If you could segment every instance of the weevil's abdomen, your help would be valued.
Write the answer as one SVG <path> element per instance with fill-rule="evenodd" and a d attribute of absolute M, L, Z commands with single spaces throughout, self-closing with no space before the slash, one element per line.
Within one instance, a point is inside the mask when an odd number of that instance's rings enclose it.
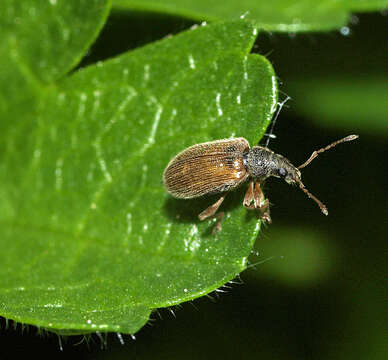
<path fill-rule="evenodd" d="M 184 150 L 172 159 L 166 168 L 163 175 L 163 180 L 166 190 L 172 195 L 177 198 L 193 198 L 202 196 L 206 194 L 212 194 L 219 193 L 230 190 L 237 187 L 247 179 L 249 175 L 244 164 L 243 156 L 249 151 L 249 144 L 247 140 L 243 138 L 235 138 L 213 141 L 194 145 Z"/>

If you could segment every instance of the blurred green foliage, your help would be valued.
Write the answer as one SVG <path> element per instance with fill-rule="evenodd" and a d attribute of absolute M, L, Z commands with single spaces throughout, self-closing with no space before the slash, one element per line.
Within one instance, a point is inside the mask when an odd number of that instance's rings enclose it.
<path fill-rule="evenodd" d="M 263 1 L 251 0 L 212 0 L 210 5 L 208 0 L 114 0 L 113 5 L 115 9 L 132 11 L 136 10 L 163 13 L 180 16 L 199 21 L 217 21 L 227 19 L 231 20 L 241 17 L 252 21 L 261 28 L 267 31 L 290 32 L 325 31 L 337 29 L 345 25 L 349 19 L 351 12 L 360 11 L 376 11 L 388 6 L 388 0 L 342 0 L 338 1 L 334 0 L 300 0 L 296 1 L 284 0 Z"/>

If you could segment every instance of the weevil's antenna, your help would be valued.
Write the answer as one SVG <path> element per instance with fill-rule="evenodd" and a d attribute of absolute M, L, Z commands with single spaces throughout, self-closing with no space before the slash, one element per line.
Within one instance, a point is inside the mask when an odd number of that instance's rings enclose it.
<path fill-rule="evenodd" d="M 300 189 L 311 199 L 317 203 L 319 207 L 323 214 L 327 216 L 328 215 L 328 211 L 325 205 L 317 198 L 309 192 L 299 178 L 297 178 L 295 179 L 298 184 Z"/>
<path fill-rule="evenodd" d="M 308 160 L 297 168 L 299 169 L 303 168 L 313 161 L 319 154 L 324 152 L 332 148 L 341 143 L 351 141 L 356 139 L 360 136 L 356 135 L 350 135 L 346 137 L 336 141 L 323 148 L 320 149 L 313 152 Z"/>
<path fill-rule="evenodd" d="M 286 103 L 286 102 L 292 98 L 287 95 L 286 94 L 286 98 L 283 101 L 278 103 L 278 107 L 273 120 L 272 121 L 269 133 L 265 134 L 266 137 L 267 135 L 267 141 L 266 139 L 265 147 L 268 147 L 270 139 L 272 138 L 276 138 L 276 137 L 273 133 L 274 127 L 281 110 Z"/>

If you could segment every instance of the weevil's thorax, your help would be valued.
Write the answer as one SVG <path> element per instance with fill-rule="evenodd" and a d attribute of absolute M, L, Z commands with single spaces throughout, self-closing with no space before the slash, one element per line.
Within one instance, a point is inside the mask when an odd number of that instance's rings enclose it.
<path fill-rule="evenodd" d="M 281 155 L 275 153 L 271 150 L 267 148 L 259 146 L 256 146 L 251 149 L 245 157 L 245 164 L 250 175 L 259 181 L 262 181 L 271 176 L 282 178 L 288 183 L 295 184 L 296 178 L 300 180 L 301 176 L 300 171 L 286 158 Z"/>

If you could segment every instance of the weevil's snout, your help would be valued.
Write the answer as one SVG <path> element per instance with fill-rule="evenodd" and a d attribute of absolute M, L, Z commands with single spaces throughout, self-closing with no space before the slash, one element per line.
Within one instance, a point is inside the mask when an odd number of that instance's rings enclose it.
<path fill-rule="evenodd" d="M 285 178 L 284 178 L 287 183 L 293 185 L 297 185 L 300 181 L 301 183 L 301 174 L 299 170 L 298 169 L 294 169 L 294 171 L 289 173 L 288 174 Z"/>
<path fill-rule="evenodd" d="M 289 184 L 293 185 L 297 185 L 301 180 L 301 174 L 299 170 L 295 167 L 287 160 L 285 158 L 281 158 L 281 160 L 277 165 L 275 172 L 273 176 L 282 178 L 283 179 Z"/>

